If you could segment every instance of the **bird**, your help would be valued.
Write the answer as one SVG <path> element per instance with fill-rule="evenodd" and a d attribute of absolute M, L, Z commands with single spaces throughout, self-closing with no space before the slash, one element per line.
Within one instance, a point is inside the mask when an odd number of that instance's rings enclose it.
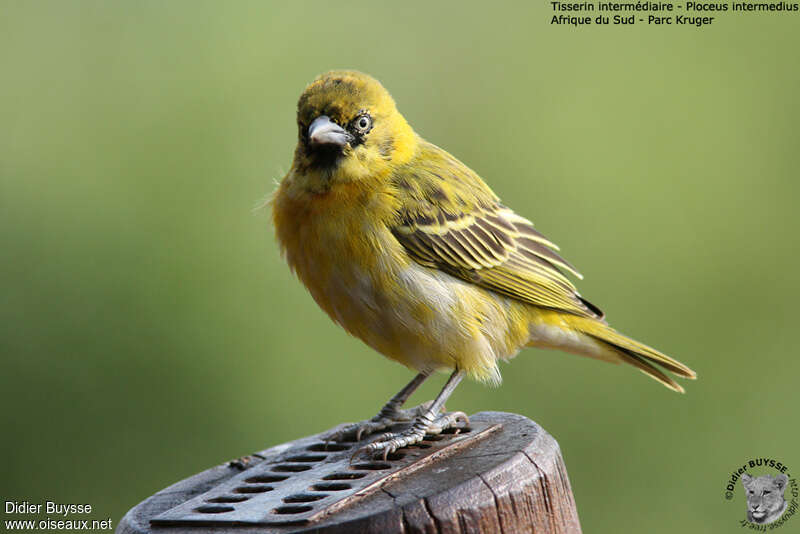
<path fill-rule="evenodd" d="M 504 204 L 475 171 L 444 150 L 420 137 L 398 110 L 394 99 L 377 79 L 355 70 L 335 70 L 320 75 L 305 88 L 297 103 L 298 138 L 290 168 L 271 197 L 273 225 L 282 256 L 322 310 L 335 322 L 379 353 L 417 372 L 413 379 L 395 395 L 372 418 L 331 432 L 328 439 L 341 441 L 371 435 L 403 423 L 400 430 L 384 433 L 357 451 L 378 458 L 419 442 L 427 435 L 462 428 L 470 422 L 464 412 L 444 412 L 445 402 L 465 376 L 494 385 L 501 381 L 498 361 L 511 359 L 524 347 L 555 349 L 613 363 L 627 363 L 676 392 L 685 391 L 668 373 L 693 380 L 697 374 L 684 364 L 611 328 L 603 312 L 579 294 L 570 277 L 583 278 L 576 268 L 560 255 L 558 246 L 534 228 L 533 223 Z M 404 403 L 426 379 L 439 370 L 451 373 L 435 400 L 404 410 Z"/>

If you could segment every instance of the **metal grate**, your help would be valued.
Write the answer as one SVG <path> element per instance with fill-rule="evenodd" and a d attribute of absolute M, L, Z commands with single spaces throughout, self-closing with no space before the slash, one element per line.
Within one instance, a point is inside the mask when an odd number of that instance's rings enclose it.
<path fill-rule="evenodd" d="M 352 453 L 366 442 L 324 443 L 315 438 L 295 442 L 292 447 L 284 450 L 273 450 L 265 459 L 204 493 L 157 516 L 150 521 L 153 526 L 200 525 L 299 525 L 317 521 L 357 501 L 399 477 L 405 477 L 414 472 L 473 444 L 499 429 L 500 425 L 477 422 L 457 433 L 450 431 L 435 436 L 429 435 L 417 445 L 402 449 L 388 456 L 387 461 L 365 461 L 362 455 L 351 463 Z"/>

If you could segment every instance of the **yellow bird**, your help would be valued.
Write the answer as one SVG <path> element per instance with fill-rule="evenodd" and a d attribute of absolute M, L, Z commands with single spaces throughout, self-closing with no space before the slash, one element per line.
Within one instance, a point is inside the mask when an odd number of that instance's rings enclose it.
<path fill-rule="evenodd" d="M 499 384 L 498 360 L 509 360 L 524 346 L 557 349 L 614 363 L 626 362 L 675 391 L 684 391 L 664 370 L 686 378 L 696 378 L 695 373 L 685 365 L 610 328 L 598 308 L 579 295 L 566 273 L 580 278 L 578 271 L 557 253 L 558 247 L 536 230 L 531 222 L 505 206 L 476 173 L 444 150 L 419 137 L 399 112 L 389 92 L 373 77 L 354 71 L 332 71 L 318 77 L 301 93 L 297 110 L 298 140 L 292 165 L 272 198 L 274 225 L 283 256 L 319 305 L 336 323 L 383 355 L 419 372 L 417 376 L 387 403 L 375 417 L 330 435 L 331 440 L 377 432 L 401 421 L 414 421 L 404 432 L 384 434 L 361 450 L 369 454 L 384 455 L 422 440 L 426 433 L 438 433 L 467 419 L 463 412 L 441 413 L 447 399 L 464 376 Z M 435 370 L 453 370 L 445 386 L 434 401 L 406 411 L 400 408 L 415 389 Z"/>

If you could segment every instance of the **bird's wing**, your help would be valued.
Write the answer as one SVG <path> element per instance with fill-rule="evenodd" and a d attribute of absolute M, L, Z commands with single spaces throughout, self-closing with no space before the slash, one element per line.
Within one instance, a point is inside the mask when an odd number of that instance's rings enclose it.
<path fill-rule="evenodd" d="M 555 252 L 559 248 L 536 230 L 531 222 L 504 206 L 483 181 L 465 165 L 437 147 L 427 143 L 414 163 L 398 169 L 392 179 L 397 200 L 397 218 L 391 232 L 414 260 L 423 265 L 441 270 L 459 278 L 511 298 L 542 307 L 561 310 L 584 317 L 602 318 L 602 312 L 580 297 L 564 271 L 582 278 L 574 267 Z"/>

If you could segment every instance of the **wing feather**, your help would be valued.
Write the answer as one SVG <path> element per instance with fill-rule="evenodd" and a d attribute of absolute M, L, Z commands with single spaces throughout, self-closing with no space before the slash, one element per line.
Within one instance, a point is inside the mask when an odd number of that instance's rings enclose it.
<path fill-rule="evenodd" d="M 415 165 L 399 169 L 394 176 L 398 210 L 397 220 L 390 230 L 417 263 L 442 270 L 452 275 L 508 297 L 538 306 L 562 310 L 584 317 L 601 318 L 602 312 L 582 299 L 565 273 L 581 278 L 578 270 L 557 253 L 558 247 L 534 228 L 531 222 L 500 203 L 498 199 L 475 173 L 437 147 L 426 143 L 425 152 Z"/>

